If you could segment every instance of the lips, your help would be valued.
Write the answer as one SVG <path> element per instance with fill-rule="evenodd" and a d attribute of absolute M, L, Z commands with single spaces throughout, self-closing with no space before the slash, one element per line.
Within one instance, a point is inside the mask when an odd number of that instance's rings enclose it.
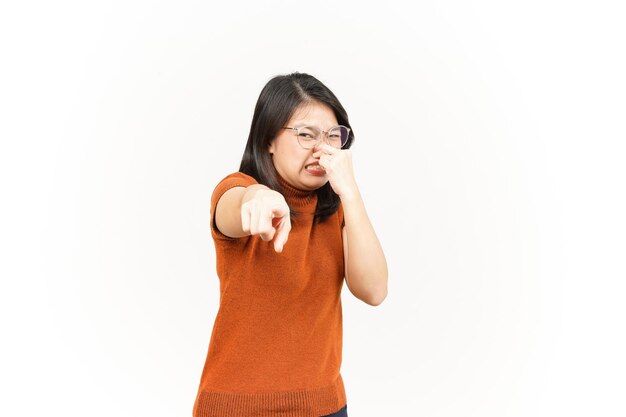
<path fill-rule="evenodd" d="M 313 162 L 315 163 L 312 163 L 305 165 L 305 169 L 320 170 L 326 170 L 321 166 L 320 166 L 318 162 Z"/>
<path fill-rule="evenodd" d="M 325 177 L 326 173 L 326 170 L 322 167 L 320 166 L 318 162 L 314 162 L 309 164 L 305 166 L 305 171 L 309 174 L 318 177 Z"/>

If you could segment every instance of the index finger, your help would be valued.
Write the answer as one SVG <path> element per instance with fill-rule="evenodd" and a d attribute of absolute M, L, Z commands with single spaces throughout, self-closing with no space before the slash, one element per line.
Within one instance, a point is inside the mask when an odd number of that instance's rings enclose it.
<path fill-rule="evenodd" d="M 277 226 L 277 232 L 274 239 L 274 247 L 276 252 L 281 253 L 288 239 L 288 235 L 291 229 L 290 215 L 289 217 L 288 213 L 286 216 L 282 217 Z"/>
<path fill-rule="evenodd" d="M 339 149 L 324 143 L 323 145 L 322 143 L 322 148 L 323 150 L 330 154 L 333 154 L 337 152 L 338 152 L 342 151 Z"/>

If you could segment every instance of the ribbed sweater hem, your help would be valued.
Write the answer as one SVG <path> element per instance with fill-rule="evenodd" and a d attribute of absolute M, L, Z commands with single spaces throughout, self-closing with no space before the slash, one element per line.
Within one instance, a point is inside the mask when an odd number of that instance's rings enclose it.
<path fill-rule="evenodd" d="M 215 391 L 208 389 L 200 389 L 193 410 L 193 417 L 318 417 L 334 413 L 343 407 L 347 403 L 344 385 L 340 374 L 335 383 L 318 389 L 282 392 L 250 393 Z"/>

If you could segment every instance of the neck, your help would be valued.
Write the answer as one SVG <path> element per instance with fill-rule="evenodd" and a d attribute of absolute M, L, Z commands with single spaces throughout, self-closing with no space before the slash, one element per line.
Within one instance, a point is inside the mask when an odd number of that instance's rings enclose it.
<path fill-rule="evenodd" d="M 276 173 L 277 178 L 282 188 L 282 193 L 286 200 L 291 205 L 297 210 L 308 209 L 312 209 L 314 213 L 317 202 L 317 195 L 315 190 L 301 190 L 288 183 L 277 171 Z"/>

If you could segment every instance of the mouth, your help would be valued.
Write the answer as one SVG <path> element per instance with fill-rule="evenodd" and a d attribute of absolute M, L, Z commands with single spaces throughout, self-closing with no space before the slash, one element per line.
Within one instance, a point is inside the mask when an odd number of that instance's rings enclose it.
<path fill-rule="evenodd" d="M 326 172 L 324 168 L 322 167 L 316 162 L 317 163 L 312 163 L 305 166 L 305 171 L 311 174 L 318 176 L 325 175 Z"/>

